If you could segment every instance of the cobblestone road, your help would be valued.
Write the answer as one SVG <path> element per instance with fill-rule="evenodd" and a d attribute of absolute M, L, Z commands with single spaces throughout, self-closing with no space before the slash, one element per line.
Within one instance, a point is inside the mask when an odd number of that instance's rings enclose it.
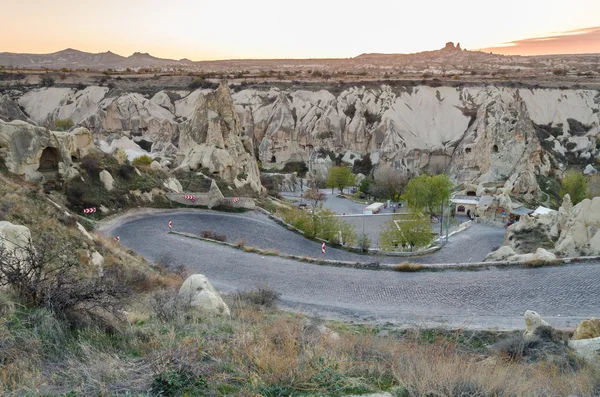
<path fill-rule="evenodd" d="M 553 325 L 559 327 L 573 326 L 583 317 L 600 316 L 600 265 L 584 264 L 549 268 L 471 271 L 452 271 L 417 273 L 404 273 L 351 269 L 321 266 L 239 251 L 231 248 L 168 234 L 167 220 L 173 220 L 175 230 L 193 232 L 204 230 L 209 224 L 216 232 L 221 226 L 230 231 L 229 240 L 235 241 L 234 229 L 251 245 L 256 237 L 277 231 L 274 236 L 266 237 L 275 241 L 288 241 L 290 231 L 275 226 L 266 218 L 256 215 L 235 215 L 208 213 L 180 213 L 162 214 L 117 222 L 103 231 L 108 234 L 120 236 L 122 244 L 151 259 L 167 253 L 175 262 L 187 264 L 195 271 L 206 275 L 218 289 L 225 292 L 267 284 L 281 292 L 284 306 L 325 317 L 359 321 L 388 322 L 399 325 L 434 325 L 445 324 L 455 327 L 486 328 L 495 327 L 502 329 L 524 328 L 522 313 L 529 309 L 538 311 Z M 476 229 L 477 240 L 464 234 L 452 242 L 447 252 L 438 254 L 442 257 L 464 252 L 468 243 L 470 252 L 481 242 L 481 232 Z M 247 235 L 247 222 L 253 226 L 251 236 Z M 305 239 L 293 239 L 294 244 Z"/>

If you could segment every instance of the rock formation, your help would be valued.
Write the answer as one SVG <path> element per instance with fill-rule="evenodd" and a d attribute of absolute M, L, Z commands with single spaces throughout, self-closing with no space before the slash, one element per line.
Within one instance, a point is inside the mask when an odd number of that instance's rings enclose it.
<path fill-rule="evenodd" d="M 560 237 L 556 243 L 555 250 L 563 256 L 600 255 L 600 197 L 594 197 L 592 200 L 586 199 L 576 205 L 570 212 L 561 232 Z"/>
<path fill-rule="evenodd" d="M 211 175 L 216 175 L 229 182 L 233 182 L 237 187 L 248 185 L 256 192 L 262 191 L 258 166 L 253 154 L 253 148 L 252 141 L 242 133 L 241 123 L 237 115 L 229 89 L 226 85 L 222 84 L 216 91 L 204 95 L 200 95 L 193 115 L 190 120 L 182 124 L 179 140 L 179 148 L 184 157 L 180 167 L 185 169 L 192 170 L 206 168 Z"/>
<path fill-rule="evenodd" d="M 22 111 L 16 103 L 7 95 L 0 95 L 0 120 L 8 122 L 15 120 L 19 120 L 27 122 L 31 124 L 36 124 L 28 118 Z"/>
<path fill-rule="evenodd" d="M 596 318 L 592 318 L 587 320 L 583 320 L 577 327 L 572 338 L 574 340 L 590 339 L 595 338 L 600 338 L 600 319 Z"/>
<path fill-rule="evenodd" d="M 30 118 L 41 125 L 51 126 L 57 118 L 72 118 L 75 123 L 90 128 L 98 140 L 110 141 L 123 135 L 133 140 L 140 148 L 176 165 L 183 160 L 187 165 L 205 167 L 214 159 L 219 165 L 211 170 L 231 181 L 246 174 L 254 187 L 253 172 L 230 164 L 239 161 L 239 153 L 257 154 L 264 166 L 281 168 L 288 161 L 305 161 L 314 175 L 322 176 L 333 163 L 332 158 L 349 153 L 359 158 L 369 153 L 373 163 L 417 173 L 447 171 L 454 181 L 481 187 L 502 186 L 503 192 L 524 196 L 529 201 L 539 196 L 536 175 L 546 175 L 568 161 L 589 164 L 597 157 L 596 138 L 599 133 L 600 95 L 592 90 L 529 89 L 489 86 L 450 87 L 402 86 L 350 86 L 340 92 L 321 90 L 244 89 L 232 94 L 233 102 L 224 86 L 215 91 L 204 89 L 191 92 L 159 92 L 150 99 L 135 93 L 120 93 L 101 87 L 90 87 L 78 91 L 66 88 L 44 88 L 25 93 L 18 101 Z M 242 144 L 244 150 L 236 149 L 228 137 L 237 135 L 249 137 Z M 464 53 L 452 45 L 452 53 Z M 226 147 L 230 158 L 220 151 Z"/>
<path fill-rule="evenodd" d="M 553 252 L 556 256 L 565 257 L 587 256 L 600 255 L 600 197 L 596 197 L 591 200 L 585 199 L 574 207 L 568 194 L 564 196 L 562 205 L 557 211 L 535 217 L 523 216 L 520 221 L 510 226 L 507 230 L 504 246 L 489 255 L 485 260 L 555 260 L 553 256 L 548 253 L 540 251 L 535 254 L 511 256 L 511 251 L 503 247 L 508 247 L 515 253 L 519 252 L 521 240 L 529 235 L 535 234 L 536 241 L 541 244 L 543 242 L 554 245 Z"/>
<path fill-rule="evenodd" d="M 200 274 L 196 274 L 187 278 L 179 290 L 179 297 L 183 302 L 184 304 L 189 305 L 193 308 L 200 310 L 202 314 L 222 316 L 230 316 L 230 310 L 226 304 L 205 276 Z"/>
<path fill-rule="evenodd" d="M 39 180 L 43 178 L 43 174 L 47 172 L 53 173 L 57 172 L 67 180 L 77 174 L 72 167 L 72 158 L 81 158 L 94 149 L 90 132 L 84 128 L 78 128 L 71 132 L 60 132 L 52 131 L 17 120 L 7 123 L 0 120 L 0 156 L 10 172 L 23 176 L 29 180 Z"/>
<path fill-rule="evenodd" d="M 527 310 L 524 315 L 526 325 L 526 329 L 523 336 L 530 337 L 534 335 L 537 328 L 544 326 L 550 326 L 550 324 L 545 321 L 536 311 Z"/>

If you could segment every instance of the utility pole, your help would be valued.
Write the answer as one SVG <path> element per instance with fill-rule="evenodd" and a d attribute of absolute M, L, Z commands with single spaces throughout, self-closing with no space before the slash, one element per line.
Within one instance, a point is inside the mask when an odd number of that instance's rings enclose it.
<path fill-rule="evenodd" d="M 447 200 L 447 204 L 449 215 L 448 213 L 446 228 L 446 243 L 448 242 L 449 226 L 451 218 L 450 215 L 451 210 L 450 207 L 450 201 L 448 196 Z"/>
<path fill-rule="evenodd" d="M 443 229 L 444 211 L 444 201 L 442 200 L 440 204 L 440 215 L 439 220 L 440 224 L 439 241 L 441 243 L 442 243 L 443 237 Z"/>
<path fill-rule="evenodd" d="M 364 250 L 365 234 L 365 214 L 363 209 L 363 217 L 362 228 L 363 226 L 362 235 L 362 241 L 361 248 L 361 252 L 362 254 Z"/>

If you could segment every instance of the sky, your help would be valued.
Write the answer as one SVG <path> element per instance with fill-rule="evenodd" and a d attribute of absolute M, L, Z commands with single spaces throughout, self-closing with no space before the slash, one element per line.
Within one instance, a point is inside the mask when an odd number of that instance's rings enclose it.
<path fill-rule="evenodd" d="M 356 1 L 320 0 L 213 0 L 2 0 L 0 32 L 0 52 L 49 53 L 68 48 L 97 53 L 109 50 L 124 56 L 143 51 L 162 58 L 201 60 L 258 58 L 345 58 L 367 53 L 410 53 L 442 48 L 447 41 L 460 42 L 463 48 L 524 55 L 563 53 L 600 52 L 600 0 L 507 0 L 501 1 L 471 0 L 453 1 L 441 0 L 417 1 L 387 0 Z"/>

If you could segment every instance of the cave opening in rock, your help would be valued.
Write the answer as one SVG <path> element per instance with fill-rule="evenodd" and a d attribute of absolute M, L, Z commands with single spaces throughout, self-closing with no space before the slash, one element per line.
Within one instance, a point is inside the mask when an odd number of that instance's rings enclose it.
<path fill-rule="evenodd" d="M 138 139 L 140 140 L 135 140 L 135 141 L 141 148 L 147 152 L 151 152 L 153 142 L 148 140 L 142 139 Z"/>
<path fill-rule="evenodd" d="M 474 191 L 467 191 L 467 196 L 476 196 L 476 192 Z"/>
<path fill-rule="evenodd" d="M 499 150 L 498 145 L 493 145 L 492 150 L 494 153 L 498 153 Z"/>
<path fill-rule="evenodd" d="M 465 151 L 467 153 L 471 153 L 471 148 L 466 148 Z"/>
<path fill-rule="evenodd" d="M 58 151 L 54 148 L 50 147 L 46 147 L 43 151 L 40 159 L 38 171 L 43 172 L 49 172 L 58 171 L 58 166 L 60 159 Z"/>
<path fill-rule="evenodd" d="M 272 163 L 276 163 L 276 156 L 274 155 L 272 155 L 270 162 Z"/>

